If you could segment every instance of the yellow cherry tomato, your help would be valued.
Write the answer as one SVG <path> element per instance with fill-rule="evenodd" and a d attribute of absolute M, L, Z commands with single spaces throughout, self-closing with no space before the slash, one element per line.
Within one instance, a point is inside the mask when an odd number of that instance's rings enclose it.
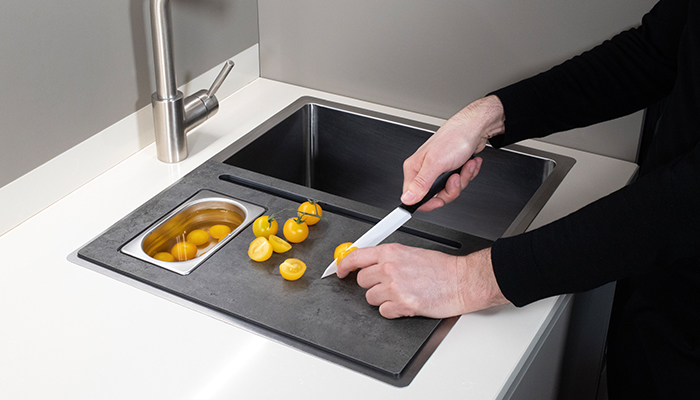
<path fill-rule="evenodd" d="M 209 228 L 209 234 L 215 239 L 220 241 L 233 231 L 231 229 L 229 226 L 221 224 L 217 224 Z"/>
<path fill-rule="evenodd" d="M 272 246 L 266 238 L 262 237 L 258 237 L 249 244 L 248 254 L 251 259 L 255 261 L 260 262 L 268 260 L 271 256 L 273 252 Z"/>
<path fill-rule="evenodd" d="M 347 248 L 341 252 L 337 258 L 337 264 L 349 254 L 353 251 L 357 249 L 357 247 L 353 246 L 354 247 Z"/>
<path fill-rule="evenodd" d="M 337 246 L 334 251 L 334 259 L 338 259 L 343 251 L 345 251 L 351 244 L 352 246 L 352 242 L 346 242 Z"/>
<path fill-rule="evenodd" d="M 196 229 L 188 233 L 186 237 L 187 241 L 196 245 L 196 246 L 200 246 L 204 245 L 209 242 L 210 236 L 206 231 L 200 229 Z"/>
<path fill-rule="evenodd" d="M 306 270 L 306 264 L 300 260 L 295 258 L 291 258 L 285 260 L 279 267 L 280 273 L 285 280 L 293 281 L 299 279 L 303 275 Z"/>
<path fill-rule="evenodd" d="M 170 253 L 166 252 L 159 252 L 153 256 L 154 259 L 167 262 L 173 262 L 175 261 L 175 257 Z"/>
<path fill-rule="evenodd" d="M 283 253 L 291 249 L 292 247 L 288 242 L 281 238 L 275 235 L 270 235 L 268 239 L 272 247 L 272 248 L 275 253 Z"/>
<path fill-rule="evenodd" d="M 302 221 L 298 218 L 289 218 L 285 223 L 283 227 L 283 232 L 284 236 L 289 242 L 294 243 L 299 243 L 305 240 L 308 236 L 308 227 L 306 222 Z"/>
<path fill-rule="evenodd" d="M 254 221 L 252 226 L 254 235 L 257 237 L 263 237 L 267 238 L 271 235 L 277 234 L 279 227 L 277 222 L 274 217 L 270 216 L 261 216 Z"/>
<path fill-rule="evenodd" d="M 320 218 L 323 214 L 323 212 L 320 205 L 314 201 L 308 201 L 301 204 L 298 208 L 298 216 L 303 220 L 310 226 L 314 225 L 319 222 Z M 306 215 L 302 213 L 310 214 L 312 215 Z M 317 217 L 313 215 L 319 216 Z"/>
<path fill-rule="evenodd" d="M 184 261 L 192 259 L 196 257 L 197 250 L 197 246 L 195 244 L 185 241 L 177 243 L 171 250 L 171 253 L 174 258 L 179 261 Z"/>

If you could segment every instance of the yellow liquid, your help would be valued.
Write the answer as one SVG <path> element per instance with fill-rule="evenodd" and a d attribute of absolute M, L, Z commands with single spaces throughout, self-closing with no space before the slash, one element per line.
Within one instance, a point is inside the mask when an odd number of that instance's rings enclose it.
<path fill-rule="evenodd" d="M 169 252 L 177 243 L 186 241 L 187 234 L 193 230 L 200 229 L 208 232 L 209 228 L 215 225 L 226 225 L 233 231 L 243 222 L 244 217 L 233 210 L 214 208 L 200 209 L 193 211 L 184 210 L 165 222 L 144 239 L 143 246 L 143 251 L 151 257 L 160 252 Z M 197 258 L 217 244 L 219 241 L 211 237 L 208 242 L 197 247 Z"/>

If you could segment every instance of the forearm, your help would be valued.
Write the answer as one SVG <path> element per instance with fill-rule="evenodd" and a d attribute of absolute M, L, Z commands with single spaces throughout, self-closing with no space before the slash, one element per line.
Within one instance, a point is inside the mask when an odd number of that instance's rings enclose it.
<path fill-rule="evenodd" d="M 499 305 L 508 303 L 508 299 L 502 293 L 495 276 L 491 258 L 491 248 L 487 248 L 460 258 L 461 270 L 459 282 L 460 292 L 459 290 L 460 303 L 463 305 L 462 314 L 477 311 Z"/>
<path fill-rule="evenodd" d="M 460 130 L 466 134 L 475 137 L 472 140 L 478 143 L 476 153 L 482 151 L 488 140 L 505 132 L 505 116 L 504 107 L 500 99 L 494 95 L 489 95 L 473 102 L 459 112 L 445 124 L 449 126 L 453 122 L 458 125 L 462 123 L 461 121 L 469 121 L 463 123 L 466 127 L 461 127 Z"/>

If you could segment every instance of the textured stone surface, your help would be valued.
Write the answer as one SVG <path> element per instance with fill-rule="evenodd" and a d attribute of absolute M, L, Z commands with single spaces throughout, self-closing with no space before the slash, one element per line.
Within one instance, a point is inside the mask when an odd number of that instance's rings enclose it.
<path fill-rule="evenodd" d="M 268 178 L 230 166 L 211 161 L 204 164 L 124 218 L 78 252 L 79 257 L 176 295 L 356 362 L 396 377 L 401 373 L 441 321 L 425 318 L 383 319 L 376 308 L 366 303 L 363 290 L 356 283 L 354 274 L 343 280 L 333 277 L 318 279 L 333 257 L 333 250 L 338 244 L 356 239 L 388 212 L 310 189 Z M 311 227 L 308 239 L 283 254 L 275 254 L 267 261 L 260 263 L 248 259 L 247 247 L 254 238 L 251 228 L 245 229 L 190 274 L 182 276 L 122 253 L 118 249 L 203 188 L 265 207 L 268 214 L 295 208 L 303 198 L 313 198 L 328 206 L 324 214 L 325 220 Z M 489 241 L 418 221 L 408 221 L 409 229 L 426 232 L 462 245 L 458 249 L 402 231 L 393 234 L 384 242 L 395 242 L 457 254 L 465 254 L 487 246 Z M 301 279 L 292 282 L 283 280 L 278 271 L 278 266 L 285 258 L 299 258 L 307 264 L 307 271 Z M 225 173 L 260 182 L 282 192 L 287 192 L 292 200 L 220 179 Z M 295 213 L 288 212 L 280 219 L 280 225 Z"/>

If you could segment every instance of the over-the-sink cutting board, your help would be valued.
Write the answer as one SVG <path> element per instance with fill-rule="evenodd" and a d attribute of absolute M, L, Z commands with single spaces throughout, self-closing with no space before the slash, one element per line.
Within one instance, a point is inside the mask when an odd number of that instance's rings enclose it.
<path fill-rule="evenodd" d="M 296 202 L 217 179 L 198 179 L 197 174 L 191 174 L 120 221 L 99 237 L 78 251 L 79 257 L 181 297 L 323 350 L 395 377 L 401 374 L 441 321 L 421 317 L 390 320 L 383 318 L 376 309 L 365 301 L 365 290 L 357 285 L 354 273 L 342 280 L 334 276 L 320 280 L 321 273 L 333 259 L 334 248 L 340 243 L 353 241 L 371 227 L 370 223 L 328 211 L 324 212 L 324 220 L 311 227 L 308 239 L 283 254 L 275 254 L 265 262 L 253 262 L 247 255 L 248 246 L 254 238 L 251 228 L 247 228 L 186 277 L 121 253 L 120 247 L 200 190 L 207 189 L 265 207 L 269 213 L 296 208 Z M 395 232 L 385 242 L 394 242 L 452 253 L 465 253 L 487 246 L 487 241 L 476 238 L 458 250 L 408 233 Z M 298 281 L 285 281 L 279 273 L 278 266 L 284 259 L 294 257 L 307 263 L 307 272 Z M 294 213 L 282 211 L 280 225 Z"/>

